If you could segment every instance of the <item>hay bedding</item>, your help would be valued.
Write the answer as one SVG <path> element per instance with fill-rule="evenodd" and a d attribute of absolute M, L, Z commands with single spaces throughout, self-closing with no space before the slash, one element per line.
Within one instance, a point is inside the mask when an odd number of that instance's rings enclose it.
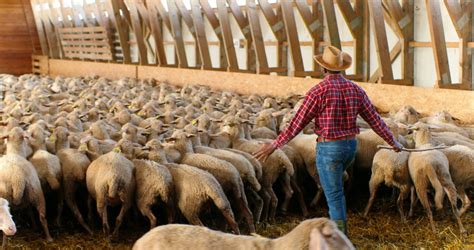
<path fill-rule="evenodd" d="M 459 236 L 457 227 L 447 206 L 440 212 L 434 211 L 434 215 L 438 232 L 432 233 L 424 211 L 419 203 L 415 210 L 414 216 L 405 224 L 401 222 L 395 204 L 389 197 L 381 198 L 376 201 L 367 219 L 361 215 L 366 202 L 361 201 L 357 206 L 352 205 L 348 212 L 349 224 L 349 237 L 358 249 L 474 249 L 474 211 L 473 207 L 463 217 L 463 223 L 469 234 L 464 237 Z M 51 243 L 44 242 L 41 230 L 34 230 L 28 227 L 19 228 L 18 234 L 9 240 L 9 247 L 16 249 L 130 249 L 134 242 L 138 238 L 148 230 L 148 224 L 142 223 L 138 225 L 125 226 L 121 232 L 121 239 L 119 243 L 110 243 L 97 225 L 93 236 L 88 236 L 70 220 L 61 230 L 54 227 L 50 228 L 55 241 Z M 290 214 L 285 216 L 279 215 L 274 223 L 257 225 L 257 233 L 263 236 L 274 238 L 285 234 L 297 225 L 305 218 L 296 214 Z M 327 208 L 320 208 L 312 211 L 310 217 L 321 217 L 327 215 Z"/>

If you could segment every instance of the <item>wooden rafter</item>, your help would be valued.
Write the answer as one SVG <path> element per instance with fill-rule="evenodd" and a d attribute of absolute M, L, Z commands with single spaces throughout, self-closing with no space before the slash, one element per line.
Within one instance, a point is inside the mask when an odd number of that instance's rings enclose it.
<path fill-rule="evenodd" d="M 169 19 L 170 19 L 172 33 L 175 41 L 175 50 L 178 56 L 178 67 L 183 68 L 187 68 L 188 64 L 186 54 L 182 31 L 179 14 L 175 3 L 174 0 L 167 0 L 168 6 Z"/>
<path fill-rule="evenodd" d="M 162 31 L 159 19 L 158 20 L 159 15 L 158 10 L 153 3 L 155 0 L 146 0 L 146 9 L 144 9 L 145 6 L 141 7 L 139 5 L 138 10 L 141 14 L 143 16 L 143 12 L 148 12 L 148 24 L 151 30 L 155 43 L 155 55 L 158 66 L 164 66 L 168 65 L 166 55 L 164 48 Z"/>
<path fill-rule="evenodd" d="M 225 45 L 223 39 L 222 31 L 219 22 L 219 20 L 211 6 L 209 4 L 208 0 L 199 0 L 202 10 L 204 14 L 207 18 L 213 29 L 216 35 L 219 40 L 220 58 L 220 67 L 223 68 L 227 69 L 228 68 L 227 61 L 227 55 L 225 49 Z"/>
<path fill-rule="evenodd" d="M 212 69 L 212 64 L 210 56 L 209 48 L 205 31 L 204 22 L 201 11 L 199 0 L 191 0 L 191 5 L 192 17 L 194 25 L 196 37 L 195 38 L 197 42 L 199 49 L 200 56 L 202 63 L 202 69 Z"/>
<path fill-rule="evenodd" d="M 197 40 L 197 36 L 196 34 L 192 16 L 191 13 L 186 7 L 183 1 L 181 0 L 175 0 L 176 5 L 178 8 L 181 18 L 184 22 L 185 23 L 194 39 Z M 196 56 L 195 55 L 196 61 L 196 66 L 201 69 L 201 58 L 199 50 L 199 46 L 195 46 L 195 50 Z"/>
<path fill-rule="evenodd" d="M 60 56 L 60 52 L 59 39 L 50 18 L 49 8 L 45 8 L 45 4 L 47 4 L 48 3 L 44 0 L 36 0 L 36 4 L 39 4 L 40 8 L 39 12 L 40 12 L 43 25 L 45 29 L 48 43 L 49 51 L 49 56 L 52 58 L 59 58 Z"/>
<path fill-rule="evenodd" d="M 260 26 L 258 14 L 256 7 L 255 0 L 247 0 L 248 13 L 247 14 L 249 21 L 254 48 L 255 53 L 257 58 L 256 63 L 257 61 L 257 73 L 264 74 L 269 73 L 269 69 L 266 55 L 262 32 Z"/>
<path fill-rule="evenodd" d="M 303 19 L 304 23 L 310 34 L 312 38 L 313 42 L 313 55 L 319 54 L 321 52 L 320 47 L 320 43 L 323 39 L 324 31 L 323 21 L 323 17 L 321 5 L 319 1 L 312 1 L 312 7 L 313 11 L 312 13 L 306 0 L 296 0 L 295 3 L 298 10 Z M 313 71 L 319 71 L 319 65 L 313 61 Z"/>
<path fill-rule="evenodd" d="M 120 45 L 123 55 L 123 62 L 126 63 L 131 63 L 131 59 L 130 48 L 128 41 L 129 39 L 128 26 L 124 21 L 124 20 L 121 14 L 121 6 L 119 1 L 113 0 L 108 0 L 110 5 L 109 6 L 110 9 L 114 19 L 115 27 L 119 37 Z"/>
<path fill-rule="evenodd" d="M 390 54 L 390 63 L 393 63 L 400 54 L 401 54 L 402 50 L 402 44 L 401 42 L 397 42 L 397 44 L 391 49 Z M 368 82 L 373 82 L 373 83 L 377 82 L 382 75 L 382 71 L 380 67 L 379 66 L 369 79 Z"/>
<path fill-rule="evenodd" d="M 300 72 L 304 72 L 304 68 L 303 63 L 301 51 L 299 44 L 299 41 L 297 32 L 297 28 L 296 24 L 292 4 L 288 1 L 281 1 L 281 6 L 286 33 L 290 49 L 291 57 L 293 62 L 295 73 L 297 76 Z"/>
<path fill-rule="evenodd" d="M 393 72 L 391 63 L 389 50 L 387 38 L 386 34 L 385 25 L 381 0 L 368 1 L 370 12 L 370 14 L 373 19 L 374 27 L 374 32 L 375 42 L 378 54 L 378 59 L 379 65 L 382 71 L 382 75 L 381 80 L 386 80 L 390 81 L 393 80 Z"/>
<path fill-rule="evenodd" d="M 217 5 L 219 20 L 220 25 L 224 43 L 227 62 L 227 70 L 232 72 L 239 71 L 235 48 L 233 42 L 232 36 L 232 32 L 229 21 L 227 8 L 225 0 L 217 0 Z"/>
<path fill-rule="evenodd" d="M 143 30 L 142 25 L 139 14 L 136 1 L 134 0 L 124 0 L 124 2 L 129 11 L 130 16 L 131 20 L 131 24 L 135 37 L 138 50 L 139 58 L 139 63 L 143 65 L 149 64 L 148 63 L 148 55 L 147 48 L 145 42 L 145 38 L 143 34 Z"/>
<path fill-rule="evenodd" d="M 45 56 L 49 54 L 49 50 L 47 38 L 47 32 L 45 32 L 41 15 L 41 8 L 37 1 L 36 0 L 32 0 L 31 3 L 32 8 L 38 34 L 42 52 L 42 55 L 46 55 Z"/>
<path fill-rule="evenodd" d="M 443 26 L 442 19 L 439 2 L 430 0 L 425 0 L 426 4 L 429 23 L 430 29 L 430 33 L 433 46 L 433 52 L 435 61 L 435 65 L 437 74 L 437 85 L 441 87 L 444 85 L 448 85 L 451 84 L 451 79 L 448 60 L 446 45 Z"/>
<path fill-rule="evenodd" d="M 331 45 L 341 49 L 341 43 L 338 29 L 335 11 L 335 8 L 333 0 L 322 0 L 322 2 L 325 18 L 326 16 L 326 24 L 328 29 L 330 42 Z"/>
<path fill-rule="evenodd" d="M 242 33 L 247 41 L 247 44 L 252 44 L 252 35 L 250 29 L 249 21 L 243 12 L 236 0 L 227 0 L 227 2 L 234 17 Z M 257 71 L 256 70 L 256 53 L 254 49 L 254 46 L 247 46 L 246 50 L 247 52 L 247 69 L 253 72 Z"/>

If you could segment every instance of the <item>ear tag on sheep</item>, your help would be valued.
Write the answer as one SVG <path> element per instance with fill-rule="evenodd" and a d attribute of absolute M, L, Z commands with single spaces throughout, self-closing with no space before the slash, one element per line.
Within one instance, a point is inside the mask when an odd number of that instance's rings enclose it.
<path fill-rule="evenodd" d="M 195 119 L 194 119 L 191 124 L 194 125 L 198 124 L 197 123 L 197 120 Z"/>
<path fill-rule="evenodd" d="M 57 138 L 56 137 L 55 135 L 51 135 L 49 139 L 51 142 L 55 142 Z"/>
<path fill-rule="evenodd" d="M 79 151 L 87 151 L 88 150 L 87 145 L 83 144 L 79 146 L 81 147 L 78 148 Z"/>
<path fill-rule="evenodd" d="M 117 153 L 121 153 L 121 151 L 120 147 L 115 147 L 113 150 L 113 152 Z"/>

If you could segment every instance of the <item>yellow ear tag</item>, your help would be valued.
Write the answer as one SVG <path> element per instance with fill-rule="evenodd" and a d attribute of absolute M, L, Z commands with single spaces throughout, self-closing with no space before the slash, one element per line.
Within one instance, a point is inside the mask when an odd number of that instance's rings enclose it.
<path fill-rule="evenodd" d="M 81 144 L 79 148 L 77 149 L 80 151 L 87 151 L 88 149 L 88 148 L 86 144 Z"/>
<path fill-rule="evenodd" d="M 51 142 L 55 142 L 57 139 L 55 135 L 51 135 L 49 139 Z"/>
<path fill-rule="evenodd" d="M 117 153 L 121 153 L 121 151 L 120 147 L 115 147 L 113 150 L 113 152 Z"/>
<path fill-rule="evenodd" d="M 193 120 L 191 124 L 194 125 L 196 125 L 197 124 L 197 120 Z"/>

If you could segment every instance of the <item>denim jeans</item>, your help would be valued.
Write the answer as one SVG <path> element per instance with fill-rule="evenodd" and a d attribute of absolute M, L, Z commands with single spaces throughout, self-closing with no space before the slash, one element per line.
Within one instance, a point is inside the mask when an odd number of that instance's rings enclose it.
<path fill-rule="evenodd" d="M 316 160 L 317 169 L 321 183 L 329 208 L 329 215 L 332 220 L 337 222 L 342 221 L 345 225 L 346 219 L 346 205 L 343 187 L 343 173 L 354 161 L 356 151 L 357 141 L 354 139 L 350 140 L 344 140 L 328 142 L 317 142 Z"/>

